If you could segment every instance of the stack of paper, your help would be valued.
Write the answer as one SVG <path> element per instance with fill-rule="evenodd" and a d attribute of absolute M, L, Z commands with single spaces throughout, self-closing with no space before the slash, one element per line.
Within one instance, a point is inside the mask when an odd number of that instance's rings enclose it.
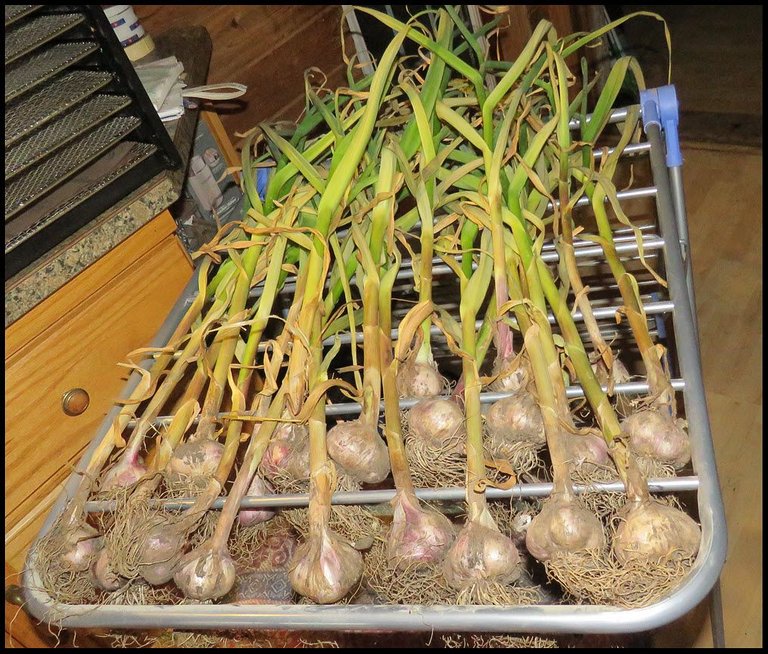
<path fill-rule="evenodd" d="M 153 105 L 164 122 L 175 120 L 183 115 L 184 109 L 182 92 L 186 85 L 180 78 L 184 71 L 183 64 L 173 56 L 137 66 L 135 69 Z"/>

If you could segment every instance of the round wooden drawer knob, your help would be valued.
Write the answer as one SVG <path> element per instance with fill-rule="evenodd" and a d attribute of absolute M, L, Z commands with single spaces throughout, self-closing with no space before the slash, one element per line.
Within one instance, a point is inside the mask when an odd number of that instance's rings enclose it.
<path fill-rule="evenodd" d="M 89 406 L 90 398 L 87 392 L 81 388 L 74 388 L 66 392 L 62 398 L 62 406 L 65 414 L 71 416 L 76 416 L 82 414 L 87 408 Z"/>

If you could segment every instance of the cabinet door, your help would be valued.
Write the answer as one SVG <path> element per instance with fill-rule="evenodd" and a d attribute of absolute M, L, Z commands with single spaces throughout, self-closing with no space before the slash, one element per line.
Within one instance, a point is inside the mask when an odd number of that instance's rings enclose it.
<path fill-rule="evenodd" d="M 165 318 L 189 279 L 192 268 L 176 237 L 171 234 L 128 265 L 107 284 L 77 304 L 6 359 L 6 560 L 16 571 L 22 568 L 28 545 L 35 536 L 59 490 L 119 395 L 131 371 L 118 365 L 129 351 L 147 345 Z M 74 388 L 84 389 L 90 398 L 87 408 L 78 415 L 67 415 L 63 410 L 62 397 Z"/>

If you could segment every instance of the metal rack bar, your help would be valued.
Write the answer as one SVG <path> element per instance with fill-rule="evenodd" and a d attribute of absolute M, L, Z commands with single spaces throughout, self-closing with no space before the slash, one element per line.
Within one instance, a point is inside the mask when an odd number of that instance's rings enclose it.
<path fill-rule="evenodd" d="M 574 253 L 577 260 L 589 257 L 599 257 L 604 253 L 599 245 L 585 244 L 574 246 Z M 664 240 L 654 235 L 643 239 L 643 247 L 644 253 L 651 253 L 662 249 Z M 617 254 L 639 254 L 639 248 L 633 238 L 633 242 L 619 242 L 616 246 Z M 433 260 L 433 275 L 448 274 L 452 273 L 451 268 L 442 262 L 440 258 L 436 256 Z M 547 263 L 555 263 L 559 261 L 559 254 L 553 247 L 542 252 L 542 260 Z M 413 278 L 414 273 L 412 269 L 404 266 L 396 276 L 397 280 Z M 472 264 L 474 270 L 477 264 Z"/>
<path fill-rule="evenodd" d="M 711 628 L 713 639 L 713 648 L 725 648 L 725 633 L 723 611 L 720 583 L 719 578 L 715 583 L 710 594 L 710 614 Z"/>
<path fill-rule="evenodd" d="M 630 382 L 615 385 L 614 390 L 617 394 L 636 395 L 647 393 L 649 389 L 648 384 L 644 382 Z M 352 414 L 361 411 L 359 403 L 349 402 L 347 403 L 330 405 L 326 407 L 326 415 L 331 416 Z M 511 393 L 491 392 L 480 393 L 480 403 L 485 404 L 492 403 L 509 396 Z M 566 395 L 568 399 L 575 399 L 584 397 L 584 393 L 580 385 L 566 387 Z M 685 389 L 684 379 L 671 379 L 673 390 L 680 391 Z M 404 409 L 410 408 L 416 404 L 418 400 L 414 399 L 401 399 L 399 408 Z M 604 391 L 608 390 L 603 386 Z"/>
<path fill-rule="evenodd" d="M 713 442 L 711 436 L 698 344 L 698 330 L 695 315 L 695 301 L 689 291 L 692 287 L 690 257 L 683 258 L 684 244 L 677 227 L 684 218 L 684 208 L 678 201 L 677 212 L 673 200 L 659 125 L 646 125 L 646 133 L 651 144 L 651 166 L 658 188 L 657 205 L 660 228 L 668 236 L 664 251 L 667 264 L 675 273 L 669 275 L 668 281 L 671 298 L 686 298 L 686 302 L 681 302 L 673 318 L 676 333 L 688 333 L 690 338 L 677 340 L 677 353 L 681 374 L 691 382 L 685 393 L 686 416 L 689 424 L 689 433 L 698 435 L 691 439 L 693 466 L 699 475 L 707 475 L 708 484 L 699 489 L 697 496 L 703 541 L 705 533 L 709 535 L 707 556 L 698 555 L 697 562 L 709 581 L 709 594 L 713 640 L 716 647 L 724 647 L 724 630 L 719 576 L 727 554 L 727 535 L 724 505 L 720 494 Z M 676 183 L 681 184 L 679 176 Z"/>
<path fill-rule="evenodd" d="M 690 256 L 690 246 L 688 234 L 687 217 L 683 188 L 682 165 L 669 168 L 670 187 L 679 233 L 679 239 L 686 271 L 686 282 L 692 310 L 693 326 L 696 339 L 698 342 L 698 324 L 696 312 L 696 304 L 694 291 L 692 262 Z"/>
<path fill-rule="evenodd" d="M 619 201 L 623 201 L 656 197 L 656 187 L 640 187 L 642 188 L 631 189 L 623 191 L 619 191 L 616 195 Z M 584 196 L 574 203 L 573 207 L 583 207 L 588 206 L 591 202 L 588 197 Z M 554 202 L 548 202 L 547 207 L 550 211 L 559 206 L 559 200 L 555 199 Z M 338 231 L 339 238 L 343 238 L 348 231 L 343 229 Z M 414 229 L 419 227 L 420 221 L 417 220 L 414 224 Z"/>
<path fill-rule="evenodd" d="M 609 115 L 608 124 L 614 124 L 625 120 L 628 114 L 629 106 L 612 110 Z M 574 118 L 569 121 L 569 128 L 572 130 L 579 128 L 581 124 L 581 119 L 577 117 Z M 586 117 L 587 122 L 592 119 L 592 114 L 587 114 Z"/>
<path fill-rule="evenodd" d="M 309 504 L 309 494 L 283 494 L 279 495 L 247 496 L 240 502 L 240 509 L 304 507 Z M 332 504 L 337 505 L 382 504 L 389 502 L 395 497 L 396 490 L 367 490 L 333 493 Z M 553 487 L 552 483 L 517 484 L 510 489 L 486 488 L 487 499 L 512 499 L 550 496 Z M 699 479 L 695 476 L 648 479 L 649 492 L 656 493 L 695 491 L 699 486 Z M 458 487 L 434 489 L 416 489 L 415 494 L 421 501 L 463 501 L 466 496 L 466 489 Z M 624 492 L 625 488 L 621 481 L 595 483 L 589 486 L 574 484 L 574 491 L 578 494 L 590 492 Z M 150 503 L 151 508 L 162 508 L 166 510 L 185 510 L 191 508 L 195 501 L 194 498 L 178 498 L 171 500 L 155 500 Z M 93 513 L 108 512 L 114 509 L 115 501 L 87 501 L 86 510 Z M 221 497 L 214 502 L 211 508 L 219 510 L 223 507 L 226 498 Z"/>
<path fill-rule="evenodd" d="M 674 311 L 674 303 L 667 301 L 662 301 L 658 302 L 650 302 L 643 304 L 644 312 L 650 316 L 658 315 L 668 313 Z M 596 319 L 613 319 L 621 307 L 615 306 L 593 308 L 593 314 Z M 348 344 L 352 341 L 352 337 L 349 333 L 339 334 L 339 340 L 341 344 Z M 583 321 L 583 316 L 582 312 L 577 310 L 572 315 L 575 321 Z M 430 330 L 431 334 L 439 337 L 442 333 L 438 327 L 432 326 Z M 399 335 L 399 329 L 396 328 L 391 330 L 391 339 L 396 340 Z M 552 312 L 548 312 L 548 321 L 555 326 L 556 318 Z M 323 341 L 323 345 L 332 345 L 335 341 L 335 337 L 331 337 Z M 356 332 L 355 337 L 359 343 L 363 337 L 362 332 Z M 481 327 L 483 323 L 482 319 L 475 322 L 476 330 Z"/>
<path fill-rule="evenodd" d="M 602 253 L 601 247 L 588 242 L 583 241 L 574 245 L 576 260 L 591 257 L 599 257 Z M 639 249 L 634 237 L 625 236 L 617 238 L 616 250 L 619 255 L 639 255 Z M 664 242 L 662 238 L 651 234 L 643 237 L 643 251 L 647 254 L 654 254 L 663 248 Z M 545 245 L 542 252 L 542 259 L 547 263 L 558 263 L 559 255 L 553 246 Z M 442 259 L 436 256 L 433 260 L 433 275 L 446 274 L 451 272 L 450 266 L 442 263 Z M 412 279 L 414 274 L 406 261 L 396 276 L 397 280 Z M 295 278 L 289 277 L 279 293 L 284 294 L 293 293 L 295 289 Z M 258 286 L 251 289 L 249 293 L 249 298 L 255 298 L 260 297 L 262 289 Z"/>
<path fill-rule="evenodd" d="M 356 402 L 345 402 L 343 403 L 330 404 L 325 407 L 325 412 L 327 417 L 358 414 L 361 410 L 361 405 Z M 614 393 L 624 395 L 639 395 L 649 392 L 649 385 L 645 382 L 627 382 L 614 385 Z M 509 392 L 484 392 L 480 394 L 480 404 L 489 404 L 510 396 Z M 255 415 L 250 412 L 243 412 L 236 414 L 221 412 L 216 415 L 218 420 L 233 419 L 245 420 Z M 568 399 L 576 399 L 584 397 L 584 393 L 580 385 L 574 385 L 566 388 L 566 395 Z M 420 400 L 412 398 L 403 398 L 399 400 L 399 409 L 410 409 Z M 150 423 L 157 427 L 169 424 L 172 420 L 173 416 L 158 416 Z M 684 379 L 671 379 L 671 386 L 676 391 L 683 391 L 685 387 Z M 126 424 L 128 428 L 135 426 L 137 420 L 133 419 Z M 384 410 L 383 401 L 380 406 L 380 411 Z M 603 390 L 607 393 L 607 387 L 603 386 Z M 190 424 L 196 424 L 198 418 Z"/>

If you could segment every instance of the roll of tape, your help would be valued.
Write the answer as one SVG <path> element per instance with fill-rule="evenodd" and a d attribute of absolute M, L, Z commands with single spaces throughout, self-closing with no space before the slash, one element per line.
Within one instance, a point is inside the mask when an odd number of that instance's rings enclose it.
<path fill-rule="evenodd" d="M 105 9 L 105 13 L 110 22 L 111 26 L 122 46 L 126 48 L 140 41 L 145 36 L 145 32 L 131 6 L 127 5 L 115 5 Z"/>
<path fill-rule="evenodd" d="M 145 33 L 145 36 L 135 43 L 124 48 L 124 50 L 130 61 L 136 61 L 151 53 L 154 49 L 155 45 L 150 35 Z"/>

